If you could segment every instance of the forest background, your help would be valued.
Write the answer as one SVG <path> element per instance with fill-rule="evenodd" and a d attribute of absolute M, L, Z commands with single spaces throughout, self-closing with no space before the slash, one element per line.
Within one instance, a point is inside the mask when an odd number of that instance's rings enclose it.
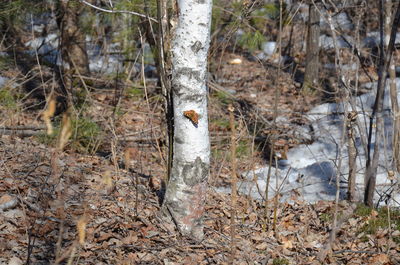
<path fill-rule="evenodd" d="M 399 170 L 397 80 L 398 65 L 396 12 L 398 3 L 394 1 L 213 1 L 210 49 L 208 55 L 208 104 L 211 159 L 204 219 L 204 239 L 199 242 L 180 235 L 173 224 L 164 221 L 159 214 L 168 181 L 169 163 L 168 133 L 171 125 L 162 81 L 171 77 L 160 66 L 159 33 L 161 1 L 43 1 L 7 0 L 0 3 L 1 50 L 0 59 L 0 154 L 0 262 L 6 264 L 81 264 L 400 264 L 400 223 L 398 174 Z M 357 102 L 358 96 L 375 95 L 371 110 L 351 108 L 334 113 L 343 120 L 336 126 L 343 131 L 338 154 L 348 166 L 349 172 L 339 172 L 328 180 L 335 188 L 335 201 L 305 201 L 300 191 L 295 189 L 288 195 L 280 191 L 286 180 L 272 182 L 272 169 L 262 176 L 267 184 L 258 200 L 248 192 L 235 194 L 250 172 L 268 165 L 275 170 L 290 160 L 290 150 L 300 146 L 310 146 L 318 140 L 310 131 L 309 111 L 324 104 Z M 365 184 L 376 176 L 380 166 L 385 173 L 384 193 L 375 192 L 375 185 L 358 185 L 356 179 L 351 183 L 351 169 L 356 172 L 356 160 L 363 152 L 353 137 L 354 133 L 360 143 L 364 137 L 368 149 L 364 154 Z M 373 153 L 372 141 L 383 142 L 390 148 Z M 364 131 L 352 114 L 367 118 Z M 258 181 L 251 173 L 254 184 Z M 174 9 L 171 3 L 166 10 Z M 392 125 L 387 129 L 386 120 Z"/>

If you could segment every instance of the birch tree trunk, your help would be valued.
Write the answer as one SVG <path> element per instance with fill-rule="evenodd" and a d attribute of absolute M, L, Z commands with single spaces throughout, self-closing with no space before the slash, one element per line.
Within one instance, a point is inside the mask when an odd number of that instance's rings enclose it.
<path fill-rule="evenodd" d="M 174 128 L 173 161 L 171 173 L 167 187 L 162 210 L 165 216 L 170 216 L 180 232 L 184 235 L 189 236 L 196 240 L 201 240 L 203 236 L 203 217 L 210 163 L 210 149 L 208 125 L 206 76 L 207 72 L 207 56 L 210 39 L 210 32 L 212 0 L 177 0 L 178 19 L 172 42 L 172 93 L 174 113 Z"/>

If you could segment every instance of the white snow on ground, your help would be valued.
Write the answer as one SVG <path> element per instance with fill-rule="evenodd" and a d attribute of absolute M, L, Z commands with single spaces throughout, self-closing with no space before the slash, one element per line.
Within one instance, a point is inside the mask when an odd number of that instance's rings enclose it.
<path fill-rule="evenodd" d="M 279 161 L 277 169 L 272 166 L 268 197 L 272 198 L 278 189 L 282 201 L 287 201 L 294 197 L 310 202 L 321 200 L 334 200 L 336 192 L 336 176 L 340 176 L 340 196 L 342 200 L 346 196 L 349 167 L 348 162 L 347 138 L 343 136 L 343 124 L 344 110 L 351 111 L 352 107 L 347 103 L 327 103 L 318 106 L 309 111 L 306 116 L 311 121 L 311 126 L 303 128 L 312 134 L 315 141 L 309 145 L 300 145 L 288 151 L 287 155 L 288 159 L 284 161 Z M 389 198 L 392 205 L 400 206 L 400 192 L 398 175 L 391 179 L 388 178 L 388 171 L 392 170 L 391 161 L 392 114 L 390 110 L 390 102 L 387 85 L 384 107 L 384 141 L 380 145 L 380 160 L 377 178 L 377 190 L 374 201 L 383 204 L 387 203 Z M 358 113 L 357 120 L 359 127 L 356 134 L 357 155 L 357 173 L 356 178 L 358 199 L 363 200 L 365 164 L 366 165 L 365 147 L 360 137 L 360 132 L 367 136 L 366 131 L 369 126 L 369 118 L 375 99 L 374 92 L 355 97 L 355 109 Z M 242 174 L 247 180 L 240 183 L 239 192 L 250 195 L 257 199 L 265 198 L 265 189 L 269 166 Z M 400 79 L 396 79 L 398 90 L 400 89 Z"/>
<path fill-rule="evenodd" d="M 59 55 L 58 49 L 59 43 L 59 39 L 58 35 L 53 33 L 54 34 L 50 34 L 45 37 L 38 37 L 31 40 L 25 43 L 26 46 L 30 48 L 29 54 L 33 55 L 33 57 L 36 53 L 40 55 L 43 55 L 46 60 L 52 63 L 54 63 L 58 65 L 61 65 L 61 59 Z"/>
<path fill-rule="evenodd" d="M 91 45 L 90 42 L 91 38 L 87 38 L 87 49 L 89 60 L 89 69 L 93 72 L 99 72 L 109 74 L 121 72 L 123 65 L 123 61 L 124 59 L 120 52 L 118 45 L 120 44 L 110 44 L 107 50 L 103 51 L 99 45 Z M 59 36 L 56 34 L 50 34 L 45 37 L 38 37 L 28 41 L 25 45 L 31 49 L 29 53 L 33 55 L 37 52 L 40 55 L 44 55 L 44 58 L 48 61 L 55 64 L 60 65 L 62 64 L 61 56 L 60 56 L 58 47 L 59 45 Z M 68 64 L 65 64 L 64 67 L 68 68 Z"/>
<path fill-rule="evenodd" d="M 4 85 L 5 87 L 5 85 L 9 79 L 5 77 L 0 76 L 0 87 L 1 89 Z"/>

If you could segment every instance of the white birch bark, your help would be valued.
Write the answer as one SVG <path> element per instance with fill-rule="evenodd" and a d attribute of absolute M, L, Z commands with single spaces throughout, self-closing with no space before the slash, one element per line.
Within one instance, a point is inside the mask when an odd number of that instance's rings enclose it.
<path fill-rule="evenodd" d="M 170 178 L 167 187 L 163 205 L 163 212 L 166 216 L 170 216 L 182 234 L 200 241 L 203 237 L 203 217 L 210 162 L 210 149 L 208 125 L 206 77 L 207 73 L 207 57 L 210 39 L 211 12 L 212 0 L 178 0 L 178 19 L 172 43 L 172 88 L 174 115 L 174 126 L 173 163 Z M 195 116 L 192 120 L 183 114 L 188 111 L 194 111 L 198 116 L 198 123 Z"/>

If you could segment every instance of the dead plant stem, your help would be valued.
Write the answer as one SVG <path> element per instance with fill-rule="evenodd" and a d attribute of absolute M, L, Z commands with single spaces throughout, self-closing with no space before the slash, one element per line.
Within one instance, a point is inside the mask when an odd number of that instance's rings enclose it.
<path fill-rule="evenodd" d="M 230 119 L 231 137 L 231 165 L 232 169 L 231 190 L 231 225 L 230 229 L 231 237 L 231 249 L 230 264 L 233 264 L 235 259 L 235 222 L 236 216 L 237 184 L 237 174 L 236 151 L 236 133 L 234 113 L 234 109 L 233 105 L 229 105 L 228 107 Z"/>
<path fill-rule="evenodd" d="M 276 239 L 277 237 L 277 215 L 279 204 L 279 185 L 278 183 L 279 177 L 278 177 L 279 175 L 277 171 L 278 169 L 277 160 L 275 159 L 276 177 L 275 190 L 276 190 L 275 194 L 274 203 L 273 225 L 273 229 Z"/>
<path fill-rule="evenodd" d="M 281 72 L 281 63 L 282 43 L 282 39 L 283 19 L 282 15 L 283 9 L 283 0 L 280 0 L 279 3 L 280 12 L 279 23 L 278 47 L 277 53 L 279 57 L 277 78 L 273 80 L 275 85 L 274 109 L 273 118 L 273 131 L 277 131 L 276 121 L 278 114 L 278 106 L 280 95 L 280 91 L 277 85 L 279 81 Z M 277 157 L 275 155 L 275 142 L 277 135 L 276 135 L 271 138 L 271 149 L 269 161 L 269 165 L 265 193 L 265 213 L 264 211 L 265 225 L 269 224 L 268 223 L 268 197 L 269 187 L 271 175 L 271 171 L 273 160 L 274 158 L 276 161 Z M 274 223 L 275 221 L 275 216 L 277 209 L 274 209 Z M 275 174 L 277 174 L 278 167 L 276 167 Z M 277 206 L 277 203 L 274 204 Z M 274 195 L 277 196 L 277 194 Z"/>

